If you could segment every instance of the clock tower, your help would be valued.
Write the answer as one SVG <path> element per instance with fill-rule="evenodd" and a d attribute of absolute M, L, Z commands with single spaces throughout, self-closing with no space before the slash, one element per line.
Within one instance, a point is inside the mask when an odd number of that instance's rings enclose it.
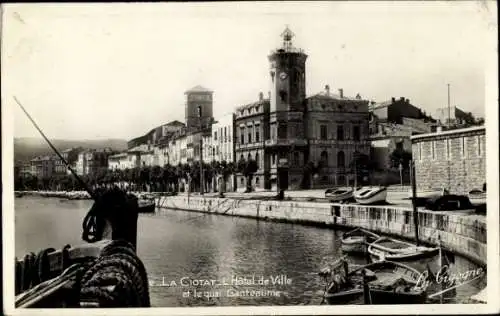
<path fill-rule="evenodd" d="M 288 26 L 281 35 L 283 39 L 283 46 L 273 51 L 268 58 L 270 63 L 270 79 L 271 91 L 270 112 L 293 111 L 298 111 L 302 112 L 304 108 L 303 102 L 306 96 L 305 85 L 305 64 L 307 56 L 302 49 L 295 48 L 292 44 L 292 39 L 294 35 Z"/>

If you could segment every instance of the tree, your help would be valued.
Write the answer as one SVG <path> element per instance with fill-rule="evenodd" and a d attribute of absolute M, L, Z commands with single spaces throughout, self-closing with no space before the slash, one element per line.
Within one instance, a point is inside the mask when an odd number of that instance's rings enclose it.
<path fill-rule="evenodd" d="M 410 160 L 412 159 L 412 154 L 409 152 L 403 149 L 395 149 L 390 155 L 390 160 L 391 168 L 399 168 L 399 165 L 402 164 L 403 169 L 408 169 Z"/>
<path fill-rule="evenodd" d="M 355 151 L 353 154 L 353 158 L 350 163 L 349 167 L 355 174 L 356 182 L 360 181 L 363 182 L 365 178 L 368 178 L 371 173 L 375 168 L 375 165 L 368 155 Z"/>
<path fill-rule="evenodd" d="M 311 161 L 308 161 L 303 167 L 303 173 L 302 180 L 300 186 L 302 189 L 306 189 L 310 188 L 312 181 L 312 177 L 319 172 L 319 165 Z"/>
<path fill-rule="evenodd" d="M 245 177 L 247 181 L 246 182 L 246 191 L 244 192 L 251 192 L 252 190 L 252 185 L 251 185 L 254 173 L 257 172 L 258 168 L 257 162 L 253 159 L 250 159 L 246 161 L 246 162 L 243 169 L 243 174 Z"/>

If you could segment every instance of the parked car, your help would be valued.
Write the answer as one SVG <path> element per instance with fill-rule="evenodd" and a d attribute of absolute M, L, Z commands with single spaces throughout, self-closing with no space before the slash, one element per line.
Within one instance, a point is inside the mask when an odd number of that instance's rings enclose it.
<path fill-rule="evenodd" d="M 475 209 L 474 205 L 471 202 L 467 196 L 459 195 L 445 195 L 428 199 L 425 205 L 426 209 L 434 211 L 443 211 L 464 210 L 471 210 Z"/>

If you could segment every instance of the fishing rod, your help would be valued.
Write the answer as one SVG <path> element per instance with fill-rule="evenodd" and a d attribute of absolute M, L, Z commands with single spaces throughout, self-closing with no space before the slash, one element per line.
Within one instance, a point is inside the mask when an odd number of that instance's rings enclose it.
<path fill-rule="evenodd" d="M 51 148 L 56 154 L 63 162 L 84 189 L 95 201 L 96 199 L 96 195 L 90 188 L 87 183 L 80 178 L 70 165 L 64 158 L 50 141 L 45 135 L 36 123 L 17 98 L 14 96 L 13 98 L 23 111 L 31 122 L 32 122 L 35 127 Z"/>

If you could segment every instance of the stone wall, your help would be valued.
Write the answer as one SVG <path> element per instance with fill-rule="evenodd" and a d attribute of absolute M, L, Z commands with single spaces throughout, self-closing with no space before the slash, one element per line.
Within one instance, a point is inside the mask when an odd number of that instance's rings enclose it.
<path fill-rule="evenodd" d="M 161 207 L 178 210 L 193 211 L 270 220 L 326 226 L 361 227 L 384 234 L 399 236 L 409 239 L 415 239 L 415 228 L 413 224 L 413 209 L 389 206 L 367 206 L 323 203 L 313 202 L 244 200 L 227 198 L 173 196 L 157 199 L 157 205 Z M 454 214 L 450 212 L 436 212 L 419 210 L 419 237 L 421 241 L 431 244 L 436 245 L 440 236 L 443 246 L 480 264 L 486 264 L 486 222 L 484 217 L 472 215 Z"/>
<path fill-rule="evenodd" d="M 486 162 L 485 145 L 486 139 L 484 127 L 475 127 L 421 135 L 412 137 L 412 150 L 416 171 L 416 184 L 419 189 L 427 189 L 439 187 L 444 187 L 449 189 L 451 193 L 462 194 L 466 194 L 473 189 L 481 189 L 486 181 Z"/>

